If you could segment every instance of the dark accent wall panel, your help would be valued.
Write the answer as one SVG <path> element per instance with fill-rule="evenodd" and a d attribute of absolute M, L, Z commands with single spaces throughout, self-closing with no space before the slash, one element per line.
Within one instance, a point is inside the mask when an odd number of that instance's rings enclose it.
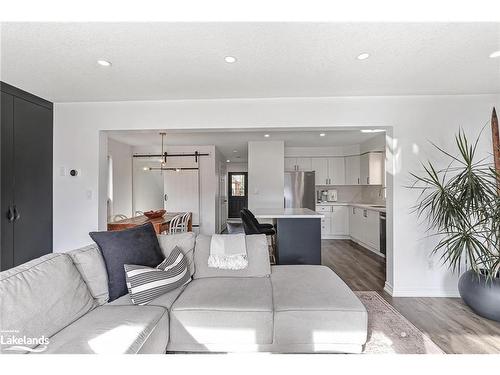
<path fill-rule="evenodd" d="M 13 240 L 14 232 L 14 224 L 9 219 L 9 213 L 13 199 L 14 188 L 13 187 L 13 104 L 14 98 L 12 95 L 2 92 L 1 95 L 1 105 L 0 109 L 1 121 L 1 131 L 0 135 L 1 143 L 1 153 L 0 157 L 1 163 L 1 181 L 0 186 L 1 196 L 0 205 L 1 209 L 0 226 L 1 231 L 0 244 L 1 253 L 0 260 L 0 271 L 12 267 L 14 263 L 14 244 Z"/>
<path fill-rule="evenodd" d="M 2 168 L 1 195 L 1 261 L 0 266 L 2 270 L 21 264 L 48 253 L 52 252 L 53 190 L 53 116 L 52 103 L 2 82 L 0 87 L 2 92 L 1 161 Z"/>

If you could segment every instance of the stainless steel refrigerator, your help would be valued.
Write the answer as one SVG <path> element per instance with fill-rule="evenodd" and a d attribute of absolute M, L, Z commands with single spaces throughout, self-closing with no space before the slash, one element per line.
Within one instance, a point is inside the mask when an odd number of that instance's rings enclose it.
<path fill-rule="evenodd" d="M 285 172 L 284 185 L 284 208 L 307 208 L 315 211 L 315 174 L 314 170 L 309 172 Z"/>

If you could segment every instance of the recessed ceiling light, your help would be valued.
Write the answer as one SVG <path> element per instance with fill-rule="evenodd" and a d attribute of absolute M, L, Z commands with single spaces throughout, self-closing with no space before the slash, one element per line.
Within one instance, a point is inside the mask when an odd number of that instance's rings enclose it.
<path fill-rule="evenodd" d="M 233 150 L 233 153 L 237 153 L 238 151 L 237 150 Z"/>
<path fill-rule="evenodd" d="M 490 54 L 489 57 L 492 58 L 496 58 L 500 57 L 500 50 L 496 51 Z"/>
<path fill-rule="evenodd" d="M 230 161 L 230 159 L 227 159 L 226 162 L 229 163 Z"/>
<path fill-rule="evenodd" d="M 318 134 L 321 136 L 319 137 L 322 137 L 327 136 L 325 135 L 327 134 L 323 133 Z"/>
<path fill-rule="evenodd" d="M 358 58 L 356 59 L 360 60 L 364 60 L 369 58 L 371 56 L 367 53 L 362 53 L 356 57 Z"/>
<path fill-rule="evenodd" d="M 102 66 L 109 67 L 113 64 L 109 61 L 105 60 L 97 60 L 97 63 Z"/>
<path fill-rule="evenodd" d="M 364 133 L 376 133 L 383 132 L 386 130 L 382 129 L 362 129 L 361 132 Z"/>
<path fill-rule="evenodd" d="M 237 61 L 236 57 L 232 56 L 226 56 L 224 59 L 226 63 L 235 63 Z"/>
<path fill-rule="evenodd" d="M 271 136 L 268 134 L 264 134 L 264 138 L 265 137 L 267 138 Z"/>

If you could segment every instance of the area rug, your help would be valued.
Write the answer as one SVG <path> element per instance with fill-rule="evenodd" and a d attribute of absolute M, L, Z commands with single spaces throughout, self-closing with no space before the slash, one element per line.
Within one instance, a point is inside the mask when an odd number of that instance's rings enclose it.
<path fill-rule="evenodd" d="M 396 310 L 376 292 L 372 291 L 357 291 L 355 293 L 365 306 L 368 312 L 368 340 L 365 346 L 363 353 L 372 354 L 445 354 L 436 344 Z"/>

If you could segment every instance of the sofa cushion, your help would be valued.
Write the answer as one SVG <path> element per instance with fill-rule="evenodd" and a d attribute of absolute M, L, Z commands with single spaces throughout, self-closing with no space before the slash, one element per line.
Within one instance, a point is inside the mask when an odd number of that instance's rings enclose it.
<path fill-rule="evenodd" d="M 108 304 L 97 308 L 79 319 L 50 338 L 47 348 L 43 353 L 76 354 L 103 353 L 122 354 L 144 352 L 140 350 L 146 345 L 149 353 L 165 353 L 169 334 L 168 312 L 164 308 L 153 306 L 113 306 Z"/>
<path fill-rule="evenodd" d="M 238 270 L 221 269 L 208 267 L 208 260 L 210 253 L 211 236 L 203 235 L 197 235 L 194 257 L 195 267 L 195 272 L 192 278 L 229 277 L 263 277 L 267 276 L 271 273 L 268 248 L 266 236 L 260 234 L 258 235 L 250 235 L 246 236 L 246 242 L 248 266 L 244 269 Z"/>
<path fill-rule="evenodd" d="M 19 337 L 25 336 L 30 338 L 49 337 L 87 313 L 95 307 L 95 302 L 84 280 L 68 255 L 63 253 L 55 253 L 46 255 L 19 266 L 0 273 L 0 331 L 17 331 L 14 336 Z M 27 346 L 33 348 L 36 344 Z"/>
<path fill-rule="evenodd" d="M 162 295 L 178 288 L 189 282 L 191 279 L 185 256 L 177 246 L 166 259 L 155 268 L 136 265 L 124 265 L 126 276 L 126 280 L 127 286 L 131 300 L 134 304 L 140 305 L 144 305 Z"/>
<path fill-rule="evenodd" d="M 356 344 L 363 345 L 367 338 L 367 313 L 365 307 L 344 282 L 329 268 L 322 266 L 298 265 L 273 266 L 271 278 L 273 293 L 274 315 L 274 336 L 276 344 Z"/>
<path fill-rule="evenodd" d="M 174 290 L 164 294 L 156 298 L 148 303 L 147 305 L 152 306 L 158 306 L 163 307 L 169 310 L 171 309 L 171 307 L 180 294 L 181 294 L 187 285 L 187 284 Z M 109 303 L 109 305 L 133 305 L 129 293 Z"/>
<path fill-rule="evenodd" d="M 128 293 L 125 278 L 124 264 L 132 264 L 141 265 L 149 267 L 155 267 L 164 260 L 155 231 L 152 224 L 149 222 L 143 225 L 119 231 L 91 232 L 89 234 L 99 247 L 103 256 L 105 262 L 108 279 L 109 302 Z"/>
<path fill-rule="evenodd" d="M 196 239 L 196 234 L 192 232 L 185 232 L 187 233 L 169 234 L 159 234 L 158 239 L 161 250 L 165 258 L 167 258 L 175 247 L 179 247 L 182 251 L 186 258 L 190 271 L 191 277 L 194 273 L 194 251 Z"/>
<path fill-rule="evenodd" d="M 109 298 L 108 289 L 108 283 L 107 274 L 103 257 L 97 245 L 95 243 L 87 246 L 68 252 L 77 268 L 85 281 L 92 295 L 98 304 L 101 305 L 107 302 Z"/>
<path fill-rule="evenodd" d="M 170 313 L 171 324 L 170 345 L 175 348 L 175 344 L 216 344 L 220 343 L 241 344 L 268 344 L 272 342 L 273 322 L 272 299 L 272 291 L 269 277 L 261 278 L 205 278 L 192 281 L 174 303 Z"/>

